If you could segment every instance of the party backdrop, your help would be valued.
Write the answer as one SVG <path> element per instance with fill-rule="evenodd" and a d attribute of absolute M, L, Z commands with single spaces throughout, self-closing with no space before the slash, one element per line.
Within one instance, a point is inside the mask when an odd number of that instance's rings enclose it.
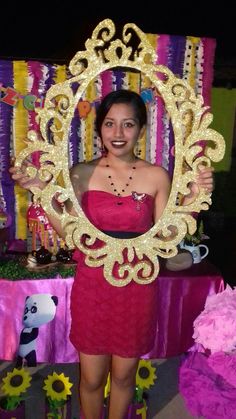
<path fill-rule="evenodd" d="M 67 65 L 50 64 L 37 61 L 11 61 L 1 60 L 0 65 L 0 87 L 1 91 L 0 108 L 0 181 L 1 207 L 9 216 L 9 240 L 21 239 L 26 240 L 30 238 L 30 234 L 27 224 L 26 213 L 31 200 L 31 195 L 14 184 L 11 179 L 8 172 L 11 158 L 22 150 L 28 130 L 39 130 L 35 108 L 43 106 L 45 94 L 51 85 L 63 81 L 70 76 Z M 149 122 L 149 128 L 139 147 L 139 155 L 153 163 L 163 165 L 172 176 L 174 165 L 173 149 L 174 137 L 170 119 L 165 109 L 165 105 L 161 97 L 154 94 L 150 82 L 145 75 L 120 69 L 116 69 L 103 73 L 90 84 L 76 110 L 71 126 L 68 151 L 69 150 L 71 164 L 78 161 L 89 160 L 100 155 L 96 142 L 96 135 L 94 131 L 94 118 L 96 106 L 104 95 L 110 91 L 122 88 L 128 88 L 141 94 L 148 108 Z M 157 63 L 169 67 L 175 75 L 185 80 L 190 84 L 197 94 L 202 94 L 206 106 L 210 104 L 210 95 L 213 77 L 213 68 L 215 49 L 216 44 L 215 39 L 166 35 L 147 34 L 148 38 L 157 53 Z M 38 164 L 38 156 L 36 152 L 33 157 L 34 163 Z"/>

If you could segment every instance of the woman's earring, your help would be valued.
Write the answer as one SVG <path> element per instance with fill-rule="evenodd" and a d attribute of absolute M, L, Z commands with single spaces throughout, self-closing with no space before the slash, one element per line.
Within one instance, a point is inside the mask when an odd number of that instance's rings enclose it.
<path fill-rule="evenodd" d="M 140 157 L 141 153 L 141 149 L 139 139 L 135 145 L 134 152 L 134 154 L 138 157 Z"/>
<path fill-rule="evenodd" d="M 107 152 L 105 147 L 101 139 L 98 136 L 97 142 L 98 150 L 100 153 L 102 157 L 106 156 Z"/>

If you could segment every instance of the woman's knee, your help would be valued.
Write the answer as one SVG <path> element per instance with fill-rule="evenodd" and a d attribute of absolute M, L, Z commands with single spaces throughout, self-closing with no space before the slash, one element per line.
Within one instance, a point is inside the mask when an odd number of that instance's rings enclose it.
<path fill-rule="evenodd" d="M 98 356 L 88 355 L 80 353 L 80 386 L 88 391 L 95 391 L 102 387 L 104 387 L 106 383 L 109 370 L 110 360 L 110 356 Z"/>
<path fill-rule="evenodd" d="M 88 391 L 92 392 L 97 390 L 101 388 L 101 387 L 105 387 L 105 386 L 107 379 L 106 375 L 103 376 L 99 374 L 99 375 L 96 376 L 96 374 L 88 374 L 81 372 L 80 381 L 80 386 L 82 387 Z"/>
<path fill-rule="evenodd" d="M 135 379 L 136 373 L 134 370 L 130 371 L 120 372 L 122 371 L 114 371 L 113 369 L 111 381 L 117 386 L 121 388 L 130 387 L 134 385 L 135 383 Z"/>
<path fill-rule="evenodd" d="M 111 380 L 118 386 L 122 387 L 126 387 L 133 386 L 135 383 L 136 373 L 139 360 L 137 359 L 131 359 L 123 358 L 116 356 L 114 356 L 112 360 L 112 365 Z"/>

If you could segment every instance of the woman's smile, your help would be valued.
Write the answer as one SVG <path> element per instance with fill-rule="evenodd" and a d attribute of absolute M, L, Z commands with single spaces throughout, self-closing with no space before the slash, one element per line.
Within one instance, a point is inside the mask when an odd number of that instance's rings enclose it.
<path fill-rule="evenodd" d="M 115 148 L 123 148 L 127 143 L 126 141 L 122 141 L 114 140 L 116 141 L 111 141 L 111 145 Z"/>

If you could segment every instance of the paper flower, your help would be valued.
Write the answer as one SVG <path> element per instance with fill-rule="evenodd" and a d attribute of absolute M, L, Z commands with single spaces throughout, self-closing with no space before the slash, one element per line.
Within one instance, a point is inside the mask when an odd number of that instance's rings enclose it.
<path fill-rule="evenodd" d="M 223 352 L 218 352 L 209 356 L 207 360 L 208 364 L 212 369 L 215 373 L 224 378 L 224 380 L 236 389 L 236 351 L 235 353 L 227 354 Z"/>
<path fill-rule="evenodd" d="M 23 399 L 22 394 L 26 392 L 26 391 L 30 386 L 30 382 L 32 379 L 28 371 L 23 368 L 19 369 L 14 368 L 13 371 L 7 373 L 6 377 L 2 379 L 3 383 L 1 389 L 5 396 L 2 400 L 1 405 L 5 410 L 14 410 L 18 406 L 19 406 Z"/>
<path fill-rule="evenodd" d="M 204 348 L 209 350 L 213 353 L 222 351 L 228 353 L 236 351 L 236 288 L 232 289 L 228 284 L 226 288 L 223 292 L 208 297 L 204 309 L 196 319 L 193 324 L 194 330 L 193 339 L 194 337 L 196 343 L 201 344 Z"/>
<path fill-rule="evenodd" d="M 109 396 L 110 392 L 110 373 L 109 373 L 107 378 L 107 382 L 105 387 L 104 390 L 104 397 L 105 399 Z"/>
<path fill-rule="evenodd" d="M 66 401 L 68 396 L 72 394 L 71 393 L 70 389 L 73 385 L 69 380 L 67 376 L 66 378 L 62 372 L 59 376 L 56 372 L 53 372 L 53 375 L 48 375 L 46 379 L 44 381 L 45 386 L 42 388 L 47 391 L 46 392 L 47 397 L 54 401 L 62 401 L 62 400 Z"/>
<path fill-rule="evenodd" d="M 236 387 L 232 385 L 223 377 L 213 370 L 209 364 L 209 360 L 213 355 L 209 357 L 204 354 L 197 352 L 192 352 L 185 356 L 182 363 L 181 363 L 179 375 L 179 391 L 184 400 L 188 410 L 195 417 L 201 417 L 207 419 L 235 419 L 236 403 Z M 235 355 L 225 355 L 233 359 Z"/>
<path fill-rule="evenodd" d="M 136 375 L 136 385 L 142 389 L 147 388 L 145 389 L 149 389 L 154 383 L 156 378 L 157 378 L 155 373 L 156 369 L 152 365 L 151 361 L 140 359 Z"/>
<path fill-rule="evenodd" d="M 48 375 L 44 381 L 44 385 L 45 384 L 43 388 L 46 392 L 47 401 L 49 406 L 49 410 L 48 415 L 54 418 L 64 417 L 64 410 L 69 397 L 71 394 L 70 388 L 74 385 L 68 380 L 70 379 L 63 374 L 64 373 L 58 374 L 54 371 L 52 375 Z"/>

